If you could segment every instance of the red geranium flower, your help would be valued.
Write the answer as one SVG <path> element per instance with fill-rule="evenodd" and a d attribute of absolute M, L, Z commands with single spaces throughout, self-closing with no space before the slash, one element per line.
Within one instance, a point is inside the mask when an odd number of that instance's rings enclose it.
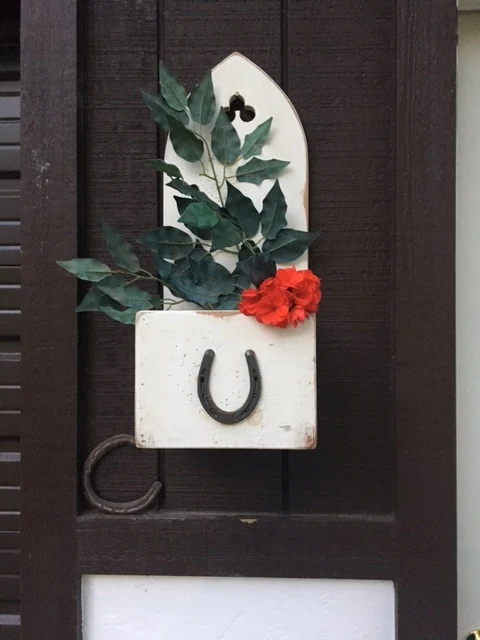
<path fill-rule="evenodd" d="M 239 305 L 239 309 L 244 315 L 251 316 L 255 315 L 256 311 L 256 307 L 260 297 L 259 291 L 255 289 L 249 289 L 243 291 L 242 295 L 242 299 Z"/>
<path fill-rule="evenodd" d="M 286 293 L 276 287 L 270 287 L 265 294 L 261 295 L 256 307 L 255 316 L 258 321 L 264 324 L 269 325 L 283 327 L 288 325 L 288 319 L 290 308 L 290 300 Z"/>
<path fill-rule="evenodd" d="M 320 279 L 309 270 L 297 271 L 295 267 L 278 269 L 275 276 L 265 280 L 258 289 L 247 289 L 242 294 L 242 299 L 239 306 L 239 310 L 246 315 L 253 316 L 261 323 L 284 328 L 290 324 L 295 327 L 306 319 L 309 314 L 316 313 L 321 298 Z"/>

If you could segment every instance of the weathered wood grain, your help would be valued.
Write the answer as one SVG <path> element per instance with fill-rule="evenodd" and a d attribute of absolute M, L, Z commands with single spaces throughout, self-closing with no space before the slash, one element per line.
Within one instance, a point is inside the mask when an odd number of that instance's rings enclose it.
<path fill-rule="evenodd" d="M 51 640 L 75 640 L 77 628 L 76 521 L 77 501 L 77 324 L 73 310 L 77 297 L 77 283 L 57 268 L 54 260 L 61 256 L 75 256 L 77 248 L 77 3 L 71 0 L 64 2 L 60 12 L 57 0 L 32 3 L 26 0 L 22 4 L 22 174 L 25 186 L 22 207 L 27 213 L 23 237 L 26 259 L 23 266 L 22 283 L 25 294 L 25 331 L 22 335 L 22 382 L 24 386 L 22 438 L 23 473 L 22 478 L 22 634 L 24 639 Z M 0 592 L 10 588 L 12 599 L 19 599 L 20 578 L 3 576 L 0 580 Z"/>
<path fill-rule="evenodd" d="M 205 575 L 275 577 L 393 579 L 395 575 L 396 523 L 392 517 L 344 516 L 295 516 L 280 514 L 183 512 L 175 513 L 166 511 L 161 513 L 134 517 L 106 517 L 102 515 L 88 514 L 79 518 L 79 571 L 83 573 L 116 573 L 121 565 L 123 573 L 153 575 Z"/>
<path fill-rule="evenodd" d="M 133 242 L 148 230 L 157 226 L 158 202 L 155 172 L 145 168 L 143 160 L 158 157 L 155 127 L 141 97 L 140 89 L 155 90 L 158 60 L 157 43 L 157 2 L 133 3 L 128 0 L 113 3 L 109 0 L 97 0 L 86 7 L 84 15 L 84 89 L 82 97 L 84 130 L 83 143 L 83 197 L 80 248 L 81 255 L 109 260 L 100 225 L 102 218 Z M 118 433 L 134 433 L 134 332 L 132 327 L 121 326 L 108 318 L 96 314 L 80 319 L 80 395 L 86 400 L 81 406 L 81 457 L 85 458 L 92 448 L 104 439 Z M 123 448 L 103 460 L 96 474 L 97 491 L 106 499 L 124 501 L 134 499 L 146 491 L 157 477 L 157 452 L 136 452 L 130 448 Z"/>
<path fill-rule="evenodd" d="M 287 29 L 288 35 L 287 90 L 303 122 L 310 150 L 310 228 L 322 232 L 310 252 L 310 266 L 322 279 L 323 297 L 317 317 L 317 369 L 318 443 L 316 451 L 291 454 L 289 462 L 289 502 L 291 511 L 322 513 L 366 513 L 389 512 L 393 507 L 393 429 L 392 365 L 393 243 L 392 231 L 395 203 L 395 82 L 395 11 L 392 2 L 377 0 L 362 2 L 320 2 L 288 2 Z"/>
<path fill-rule="evenodd" d="M 397 595 L 398 635 L 399 639 L 456 638 L 457 634 L 456 497 L 455 401 L 455 177 L 456 3 L 452 0 L 436 1 L 434 12 L 427 5 L 409 0 L 402 0 L 397 7 L 398 38 L 397 71 L 397 162 L 395 343 L 396 371 L 395 385 L 397 454 L 396 459 L 396 504 L 399 526 Z"/>

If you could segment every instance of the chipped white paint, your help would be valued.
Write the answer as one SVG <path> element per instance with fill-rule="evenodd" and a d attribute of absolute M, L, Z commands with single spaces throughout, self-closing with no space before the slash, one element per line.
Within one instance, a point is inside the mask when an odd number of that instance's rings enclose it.
<path fill-rule="evenodd" d="M 264 326 L 253 319 L 231 311 L 223 312 L 185 311 L 145 311 L 137 314 L 136 341 L 135 421 L 137 446 L 149 448 L 194 448 L 313 449 L 316 444 L 315 340 L 315 320 L 313 316 L 296 328 L 281 329 Z M 250 348 L 256 353 L 262 378 L 262 393 L 254 414 L 237 425 L 224 425 L 211 418 L 202 407 L 197 394 L 197 379 L 202 358 L 206 349 L 213 349 L 216 354 L 212 369 L 211 388 L 214 401 L 223 409 L 231 411 L 241 406 L 248 395 L 249 381 L 244 352 Z"/>
<path fill-rule="evenodd" d="M 312 317 L 300 327 L 285 330 L 262 326 L 253 319 L 229 312 L 194 312 L 194 305 L 183 303 L 168 313 L 155 311 L 138 313 L 136 332 L 136 446 L 148 448 L 227 448 L 310 449 L 316 446 L 315 322 Z M 212 73 L 218 111 L 221 106 L 228 107 L 232 97 L 238 94 L 255 110 L 255 119 L 244 123 L 237 114 L 233 122 L 241 139 L 269 117 L 273 118 L 270 136 L 260 155 L 262 159 L 275 158 L 291 162 L 279 179 L 288 204 L 287 219 L 290 227 L 300 230 L 308 230 L 308 166 L 306 141 L 302 125 L 289 99 L 267 74 L 241 54 L 235 52 L 218 65 Z M 222 409 L 233 410 L 242 405 L 248 394 L 248 378 L 244 351 L 254 349 L 260 365 L 263 385 L 261 400 L 254 414 L 238 425 L 226 426 L 214 421 L 203 409 L 196 394 L 196 379 L 203 354 L 209 348 L 218 354 L 213 364 L 212 385 L 213 398 Z M 202 171 L 201 164 L 182 161 L 167 142 L 165 161 L 178 165 L 187 183 L 196 184 L 218 203 L 219 197 L 213 181 L 199 175 Z M 236 187 L 250 197 L 259 211 L 274 181 L 266 180 L 260 185 L 240 183 L 232 179 Z M 166 176 L 164 192 L 164 224 L 184 228 L 178 221 L 178 212 L 173 190 L 166 185 L 170 179 Z M 237 257 L 217 251 L 216 260 L 232 269 Z M 298 268 L 307 268 L 309 259 L 306 253 L 296 263 Z M 214 160 L 216 174 L 223 177 L 223 167 Z M 213 127 L 214 118 L 208 128 L 198 126 L 197 131 L 204 134 Z M 208 166 L 206 154 L 203 161 Z M 227 175 L 235 171 L 228 169 Z"/>
<path fill-rule="evenodd" d="M 82 582 L 83 640 L 346 640 L 394 640 L 394 591 L 392 582 L 332 580 L 233 578 L 110 576 L 84 576 Z"/>
<path fill-rule="evenodd" d="M 221 106 L 228 107 L 231 98 L 237 93 L 243 97 L 245 104 L 254 108 L 256 117 L 250 122 L 243 122 L 237 114 L 233 122 L 242 140 L 260 124 L 269 118 L 273 118 L 269 139 L 258 157 L 264 160 L 274 158 L 291 162 L 279 178 L 280 184 L 288 205 L 287 216 L 289 227 L 301 230 L 308 230 L 308 156 L 306 139 L 303 128 L 297 113 L 289 99 L 278 85 L 259 67 L 239 53 L 233 53 L 212 70 L 212 79 L 217 100 L 217 112 Z M 215 201 L 219 201 L 216 187 L 213 181 L 198 174 L 202 172 L 200 163 L 190 163 L 178 158 L 168 140 L 165 152 L 165 161 L 178 165 L 186 182 L 197 185 Z M 164 191 L 164 208 L 163 212 L 164 224 L 178 227 L 186 230 L 183 224 L 176 222 L 179 216 L 174 196 L 179 194 L 165 185 L 171 180 L 166 175 Z M 232 178 L 232 183 L 253 201 L 260 212 L 264 197 L 273 185 L 273 180 L 266 180 L 260 185 L 241 183 Z M 220 252 L 216 256 L 216 260 L 230 268 L 234 263 L 236 257 Z M 296 264 L 298 268 L 306 268 L 308 264 L 308 257 L 306 253 Z M 223 167 L 213 158 L 215 170 L 219 176 L 223 176 Z M 208 127 L 196 126 L 198 132 L 210 131 L 215 121 L 216 115 Z M 222 195 L 226 195 L 226 188 L 224 184 Z M 209 171 L 206 153 L 204 160 Z"/>

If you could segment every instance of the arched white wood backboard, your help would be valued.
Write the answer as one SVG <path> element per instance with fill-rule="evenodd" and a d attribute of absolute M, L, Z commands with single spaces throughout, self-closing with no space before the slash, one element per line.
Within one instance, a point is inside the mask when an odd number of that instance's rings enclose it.
<path fill-rule="evenodd" d="M 183 303 L 170 312 L 147 311 L 137 314 L 136 343 L 136 446 L 147 448 L 196 448 L 313 449 L 316 445 L 315 317 L 308 318 L 303 325 L 286 329 L 267 327 L 234 311 L 193 311 L 194 305 Z M 279 182 L 286 199 L 288 227 L 308 231 L 308 160 L 306 139 L 299 117 L 287 96 L 267 74 L 240 53 L 233 53 L 213 70 L 212 77 L 218 110 L 209 126 L 196 128 L 205 138 L 213 126 L 220 107 L 229 107 L 231 98 L 238 94 L 256 112 L 253 120 L 245 123 L 237 114 L 233 121 L 241 140 L 269 117 L 273 118 L 269 138 L 258 158 L 290 161 L 289 166 L 279 175 Z M 238 424 L 227 426 L 212 419 L 202 407 L 197 395 L 197 381 L 201 360 L 206 349 L 213 349 L 217 356 L 212 370 L 211 389 L 213 397 L 221 408 L 230 411 L 239 408 L 247 396 L 249 385 L 244 353 L 250 348 L 257 354 L 262 378 L 262 390 L 259 404 L 252 415 Z M 200 176 L 202 164 L 187 162 L 178 157 L 168 140 L 164 160 L 179 167 L 186 182 L 196 184 L 216 202 L 220 200 L 213 180 Z M 240 182 L 233 178 L 232 183 L 252 200 L 259 211 L 274 180 L 268 179 L 259 185 Z M 166 185 L 171 178 L 165 177 L 163 224 L 185 228 L 178 221 L 179 214 L 174 197 L 178 193 Z M 215 260 L 232 269 L 236 261 L 235 256 L 220 251 L 215 253 Z M 294 263 L 301 269 L 308 267 L 308 253 Z M 214 159 L 216 175 L 223 175 L 223 167 Z"/>
<path fill-rule="evenodd" d="M 233 123 L 242 140 L 260 124 L 269 118 L 273 118 L 269 139 L 258 157 L 265 159 L 274 158 L 291 162 L 279 177 L 279 181 L 287 202 L 287 219 L 289 227 L 303 231 L 308 230 L 308 160 L 307 145 L 304 131 L 297 113 L 289 99 L 279 86 L 260 68 L 241 54 L 237 52 L 230 55 L 212 70 L 212 77 L 217 103 L 217 114 L 221 106 L 228 107 L 232 97 L 238 94 L 244 99 L 246 105 L 253 107 L 256 116 L 249 122 L 243 122 L 240 117 L 236 116 Z M 214 182 L 198 175 L 201 170 L 199 163 L 190 163 L 179 158 L 168 140 L 165 152 L 165 161 L 178 165 L 186 182 L 197 185 L 214 200 L 218 202 L 218 196 Z M 171 179 L 165 175 L 164 186 L 164 207 L 163 216 L 164 224 L 184 228 L 182 224 L 177 222 L 179 216 L 174 196 L 179 194 L 166 185 Z M 240 183 L 233 179 L 233 184 L 252 200 L 260 212 L 263 199 L 272 186 L 274 180 L 266 180 L 260 185 Z M 308 252 L 296 262 L 297 267 L 302 269 L 308 267 Z M 228 266 L 233 262 L 231 257 L 224 255 L 216 255 L 216 260 Z M 212 129 L 216 119 L 216 115 L 208 126 L 195 125 L 198 131 L 208 131 Z M 214 158 L 215 168 L 218 174 L 222 176 L 223 168 Z"/>

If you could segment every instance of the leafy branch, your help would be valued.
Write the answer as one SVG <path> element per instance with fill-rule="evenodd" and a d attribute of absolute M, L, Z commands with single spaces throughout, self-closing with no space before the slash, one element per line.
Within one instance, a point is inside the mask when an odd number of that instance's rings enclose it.
<path fill-rule="evenodd" d="M 184 161 L 198 164 L 198 175 L 214 181 L 219 202 L 214 201 L 196 185 L 186 183 L 178 165 L 156 159 L 147 161 L 147 166 L 170 177 L 169 187 L 177 192 L 178 222 L 186 227 L 161 226 L 144 235 L 138 242 L 154 265 L 153 270 L 140 266 L 140 260 L 132 245 L 119 233 L 103 221 L 102 226 L 107 249 L 115 265 L 114 269 L 97 259 L 85 258 L 57 262 L 60 266 L 80 279 L 91 283 L 91 287 L 75 311 L 99 311 L 124 324 L 134 324 L 136 311 L 167 308 L 185 301 L 206 309 L 236 309 L 243 290 L 275 275 L 277 262 L 283 264 L 293 262 L 307 250 L 318 235 L 287 228 L 287 204 L 278 179 L 289 163 L 283 160 L 260 158 L 271 132 L 272 118 L 267 119 L 245 136 L 243 142 L 223 108 L 218 108 L 210 70 L 189 94 L 174 75 L 160 62 L 160 94 L 141 92 L 155 122 L 167 133 L 176 155 Z M 251 199 L 242 193 L 231 181 L 260 185 L 266 179 L 275 180 L 258 211 Z M 214 260 L 218 251 L 237 255 L 237 265 L 233 273 Z M 140 283 L 152 283 L 171 292 L 172 297 L 166 297 L 141 289 Z"/>

